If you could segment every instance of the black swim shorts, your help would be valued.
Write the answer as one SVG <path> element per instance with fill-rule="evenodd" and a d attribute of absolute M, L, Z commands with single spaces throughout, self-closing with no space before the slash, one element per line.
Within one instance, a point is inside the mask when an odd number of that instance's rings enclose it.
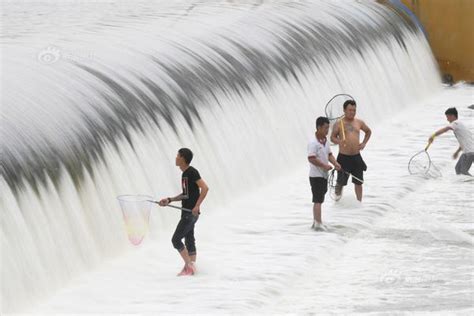
<path fill-rule="evenodd" d="M 337 178 L 337 183 L 343 186 L 347 185 L 347 183 L 349 176 L 346 172 L 350 173 L 361 180 L 363 180 L 363 172 L 367 170 L 367 167 L 360 154 L 354 155 L 350 155 L 338 154 L 337 161 L 345 172 L 341 171 L 338 171 Z M 363 183 L 353 177 L 352 178 L 352 182 L 359 185 Z"/>

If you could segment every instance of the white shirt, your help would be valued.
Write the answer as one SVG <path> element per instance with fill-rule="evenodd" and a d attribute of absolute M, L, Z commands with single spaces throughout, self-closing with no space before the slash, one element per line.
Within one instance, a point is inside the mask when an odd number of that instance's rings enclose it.
<path fill-rule="evenodd" d="M 323 163 L 328 164 L 328 158 L 331 151 L 329 143 L 329 140 L 326 140 L 325 144 L 320 143 L 315 137 L 308 144 L 308 157 L 315 157 Z M 328 171 L 320 167 L 315 166 L 314 164 L 310 163 L 309 177 L 317 177 L 328 178 Z"/>
<path fill-rule="evenodd" d="M 464 153 L 473 153 L 474 151 L 473 138 L 472 132 L 461 122 L 457 120 L 455 120 L 449 125 L 453 130 L 456 137 Z"/>

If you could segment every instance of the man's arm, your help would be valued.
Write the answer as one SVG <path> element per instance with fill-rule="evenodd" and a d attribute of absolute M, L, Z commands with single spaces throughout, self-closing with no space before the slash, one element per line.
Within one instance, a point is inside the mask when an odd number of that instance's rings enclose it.
<path fill-rule="evenodd" d="M 195 206 L 192 211 L 194 216 L 197 216 L 199 213 L 201 204 L 205 198 L 209 190 L 208 186 L 207 185 L 203 179 L 199 179 L 196 183 L 200 189 L 200 194 Z"/>
<path fill-rule="evenodd" d="M 329 161 L 333 164 L 337 171 L 338 169 L 338 172 L 341 168 L 340 164 L 338 163 L 336 159 L 332 153 L 329 153 L 329 158 L 328 156 Z"/>
<path fill-rule="evenodd" d="M 328 164 L 323 163 L 321 160 L 320 160 L 314 156 L 309 156 L 308 159 L 309 162 L 314 165 L 318 167 L 320 167 L 327 170 L 331 170 L 333 168 Z"/>
<path fill-rule="evenodd" d="M 340 120 L 337 120 L 333 127 L 330 139 L 331 139 L 331 142 L 335 144 L 339 144 L 340 142 L 338 135 L 339 135 L 339 130 Z"/>
<path fill-rule="evenodd" d="M 165 206 L 167 205 L 173 201 L 180 201 L 186 198 L 182 193 L 172 197 L 170 197 L 164 198 L 159 201 L 159 205 L 161 206 Z"/>
<path fill-rule="evenodd" d="M 453 159 L 456 159 L 461 151 L 462 151 L 462 149 L 460 146 L 455 153 L 453 155 Z"/>
<path fill-rule="evenodd" d="M 452 128 L 451 126 L 447 126 L 438 130 L 433 134 L 429 137 L 428 142 L 431 143 L 434 141 L 434 138 L 450 130 L 452 130 Z"/>
<path fill-rule="evenodd" d="M 364 137 L 363 141 L 359 146 L 359 150 L 363 150 L 365 147 L 370 138 L 372 133 L 370 128 L 366 125 L 364 121 L 361 121 L 361 129 L 364 133 Z"/>
<path fill-rule="evenodd" d="M 185 195 L 181 193 L 181 194 L 176 195 L 176 196 L 168 198 L 170 199 L 170 203 L 172 201 L 180 201 L 186 198 L 186 196 Z"/>

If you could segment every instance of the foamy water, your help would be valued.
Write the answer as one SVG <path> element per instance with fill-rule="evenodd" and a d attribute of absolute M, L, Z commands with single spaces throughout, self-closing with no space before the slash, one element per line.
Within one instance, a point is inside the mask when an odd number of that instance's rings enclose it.
<path fill-rule="evenodd" d="M 160 231 L 154 231 L 141 247 L 132 249 L 123 257 L 103 264 L 95 271 L 75 280 L 46 303 L 31 310 L 37 313 L 61 313 L 206 314 L 270 314 L 371 313 L 422 312 L 472 314 L 473 276 L 473 178 L 454 175 L 454 162 L 450 157 L 458 146 L 453 134 L 447 134 L 437 138 L 430 150 L 433 161 L 440 167 L 443 177 L 434 179 L 408 175 L 407 163 L 411 155 L 423 148 L 432 131 L 446 124 L 443 112 L 447 106 L 456 106 L 463 121 L 472 123 L 473 111 L 466 108 L 473 100 L 473 87 L 462 86 L 454 88 L 445 88 L 443 92 L 372 126 L 373 136 L 363 155 L 369 167 L 366 177 L 363 203 L 357 203 L 350 187 L 346 188 L 343 199 L 337 203 L 328 198 L 323 205 L 323 220 L 331 227 L 330 232 L 315 232 L 311 230 L 311 200 L 305 155 L 297 168 L 289 172 L 282 171 L 271 184 L 216 208 L 205 209 L 197 225 L 198 274 L 193 277 L 175 277 L 181 266 L 180 259 L 169 241 L 174 225 Z M 167 209 L 155 209 L 153 216 L 159 212 L 174 212 Z"/>

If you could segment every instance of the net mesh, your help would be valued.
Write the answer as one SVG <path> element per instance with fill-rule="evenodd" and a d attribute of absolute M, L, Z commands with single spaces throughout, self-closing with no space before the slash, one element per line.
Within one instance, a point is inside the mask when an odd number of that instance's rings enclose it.
<path fill-rule="evenodd" d="M 423 150 L 412 156 L 408 164 L 408 170 L 410 174 L 414 175 L 418 174 L 419 175 L 424 175 L 428 174 L 431 164 L 431 160 L 429 155 L 427 151 Z"/>
<path fill-rule="evenodd" d="M 408 165 L 408 170 L 411 175 L 421 175 L 433 178 L 437 178 L 442 176 L 440 169 L 433 163 L 429 154 L 426 150 L 422 150 L 410 158 Z"/>
<path fill-rule="evenodd" d="M 328 189 L 330 198 L 336 201 L 338 201 L 341 197 L 340 193 L 339 195 L 336 194 L 337 176 L 337 171 L 334 169 L 330 171 L 328 178 Z"/>
<path fill-rule="evenodd" d="M 153 197 L 145 195 L 122 195 L 117 197 L 121 208 L 125 226 L 129 240 L 134 245 L 139 245 L 144 238 L 148 230 L 150 213 L 152 204 L 150 201 Z"/>

